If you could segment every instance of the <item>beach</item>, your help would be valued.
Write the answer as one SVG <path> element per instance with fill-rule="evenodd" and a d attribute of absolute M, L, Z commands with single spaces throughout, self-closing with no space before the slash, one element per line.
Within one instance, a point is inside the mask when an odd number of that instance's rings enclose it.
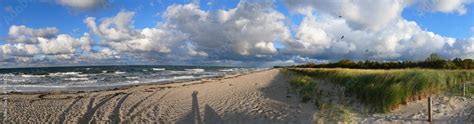
<path fill-rule="evenodd" d="M 170 123 L 315 123 L 320 109 L 312 103 L 302 103 L 299 96 L 291 92 L 291 87 L 287 80 L 287 75 L 281 73 L 279 69 L 272 69 L 241 74 L 227 75 L 221 78 L 211 78 L 171 84 L 136 86 L 104 91 L 82 92 L 22 93 L 12 93 L 0 96 L 7 99 L 7 113 L 2 113 L 2 117 L 8 117 L 3 121 L 12 122 L 41 122 L 64 123 L 99 123 L 108 122 L 112 123 L 127 122 Z M 434 121 L 461 122 L 474 122 L 474 98 L 437 96 L 434 100 Z M 356 110 L 351 114 L 356 122 L 373 122 L 377 123 L 392 122 L 407 122 L 426 123 L 425 101 L 421 100 L 403 106 L 391 113 L 375 114 L 364 114 Z"/>

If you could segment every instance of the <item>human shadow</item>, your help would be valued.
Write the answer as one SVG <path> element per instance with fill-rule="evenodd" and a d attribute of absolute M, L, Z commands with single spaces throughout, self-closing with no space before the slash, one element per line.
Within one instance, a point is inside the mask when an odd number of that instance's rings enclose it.
<path fill-rule="evenodd" d="M 254 123 L 264 124 L 269 123 L 305 123 L 308 121 L 300 120 L 296 119 L 290 120 L 284 117 L 279 119 L 267 117 L 261 113 L 255 113 L 246 111 L 244 112 L 228 112 L 219 114 L 213 109 L 211 105 L 206 104 L 204 110 L 204 115 L 202 120 L 195 118 L 200 116 L 196 115 L 199 110 L 197 95 L 198 94 L 193 92 L 192 102 L 192 106 L 191 111 L 183 118 L 177 121 L 177 123 L 185 123 L 187 124 L 192 123 L 196 124 L 200 121 L 205 124 L 219 124 L 223 123 L 227 124 Z M 287 91 L 289 87 L 285 76 L 278 71 L 277 74 L 273 76 L 271 80 L 270 85 L 264 86 L 260 89 L 263 94 L 266 98 L 275 100 L 285 104 L 292 104 L 299 103 L 299 99 L 295 96 L 290 98 L 291 100 L 287 97 L 289 94 Z M 244 83 L 254 84 L 256 85 L 263 82 L 246 82 Z M 277 116 L 291 115 L 282 110 L 283 114 Z M 280 109 L 279 106 L 266 106 L 269 107 L 278 107 L 274 109 Z M 266 73 L 264 72 L 256 72 L 259 73 Z M 226 111 L 225 109 L 220 111 Z"/>
<path fill-rule="evenodd" d="M 290 114 L 297 112 L 290 113 L 280 108 L 282 106 L 274 106 L 270 105 L 265 107 L 276 107 L 275 110 L 281 110 L 278 116 L 278 119 L 265 116 L 263 113 L 243 112 L 227 112 L 220 115 L 212 108 L 212 105 L 205 105 L 203 119 L 198 118 L 199 108 L 197 96 L 197 92 L 193 92 L 192 103 L 192 107 L 190 112 L 185 116 L 177 121 L 178 124 L 183 123 L 188 124 L 192 123 L 197 124 L 205 123 L 203 124 L 209 124 L 232 123 L 230 124 L 239 123 L 257 123 L 261 124 L 270 123 L 311 123 L 307 119 L 303 120 L 300 118 L 295 118 L 285 117 L 289 115 L 294 116 Z M 260 88 L 260 92 L 261 91 L 265 98 L 274 100 L 285 105 L 295 105 L 297 106 L 300 101 L 298 96 L 290 93 L 288 91 L 290 87 L 289 83 L 287 83 L 286 75 L 282 73 L 278 71 L 276 75 L 272 75 L 275 77 L 268 77 L 272 78 L 269 85 L 266 85 Z M 263 82 L 252 82 L 248 83 L 257 85 Z M 310 118 L 311 114 L 304 114 L 306 118 Z M 266 73 L 264 72 L 256 72 L 259 73 Z M 268 70 L 271 71 L 276 71 L 274 70 Z"/>
<path fill-rule="evenodd" d="M 181 119 L 176 122 L 178 124 L 233 124 L 250 123 L 269 124 L 278 123 L 278 121 L 275 121 L 269 120 L 265 118 L 259 118 L 251 116 L 246 113 L 227 113 L 224 115 L 219 115 L 210 105 L 206 104 L 204 110 L 204 115 L 202 119 L 200 115 L 201 114 L 199 110 L 200 110 L 198 102 L 199 102 L 197 96 L 198 92 L 194 91 L 192 94 L 192 107 L 190 112 L 185 116 Z M 225 119 L 222 118 L 225 117 Z"/>
<path fill-rule="evenodd" d="M 210 124 L 218 124 L 223 123 L 223 120 L 213 108 L 206 104 L 205 106 L 204 113 L 204 118 L 202 121 L 200 114 L 199 102 L 197 97 L 198 93 L 197 91 L 193 91 L 192 96 L 192 105 L 191 112 L 190 112 L 182 119 L 177 122 L 179 124 L 203 124 L 201 123 Z"/>
<path fill-rule="evenodd" d="M 202 124 L 202 123 L 199 110 L 199 106 L 198 99 L 197 97 L 198 93 L 197 91 L 193 91 L 192 96 L 192 107 L 191 112 L 187 114 L 184 118 L 178 121 L 177 124 Z"/>

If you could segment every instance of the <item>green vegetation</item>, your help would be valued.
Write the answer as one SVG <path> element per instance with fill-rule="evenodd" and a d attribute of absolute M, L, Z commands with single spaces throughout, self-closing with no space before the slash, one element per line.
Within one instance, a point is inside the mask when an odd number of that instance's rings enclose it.
<path fill-rule="evenodd" d="M 290 84 L 295 88 L 297 92 L 302 98 L 302 102 L 306 102 L 305 103 L 311 100 L 314 95 L 315 91 L 315 90 L 317 86 L 316 82 L 312 81 L 311 77 L 307 76 L 295 76 L 297 77 L 293 77 L 290 81 Z"/>
<path fill-rule="evenodd" d="M 462 96 L 464 91 L 463 90 L 463 85 L 460 84 L 460 85 L 452 87 L 453 88 L 449 88 L 449 89 L 446 93 L 447 95 Z M 465 96 L 468 97 L 474 97 L 474 83 L 466 83 L 465 86 Z"/>
<path fill-rule="evenodd" d="M 351 111 L 349 107 L 339 105 L 325 104 L 321 104 L 319 107 L 319 112 L 315 115 L 313 115 L 316 120 L 317 123 L 332 122 L 353 122 L 354 120 L 353 116 L 351 115 Z"/>
<path fill-rule="evenodd" d="M 290 73 L 294 71 L 283 69 L 282 68 L 282 72 L 288 75 L 291 75 L 290 84 L 293 88 L 292 87 L 292 92 L 299 94 L 302 100 L 302 102 L 306 103 L 310 102 L 319 107 L 319 111 L 313 114 L 313 118 L 316 123 L 335 122 L 353 122 L 354 120 L 351 108 L 347 106 L 343 103 L 335 103 L 330 100 L 328 102 L 328 97 L 329 99 L 340 96 L 332 96 L 328 93 L 324 95 L 321 94 L 322 91 L 319 82 L 311 77 L 306 75 L 301 75 L 294 73 Z M 336 94 L 331 94 L 334 95 Z M 337 94 L 340 95 L 342 94 Z"/>
<path fill-rule="evenodd" d="M 400 105 L 411 101 L 421 99 L 435 93 L 441 92 L 454 87 L 460 87 L 458 86 L 465 82 L 470 81 L 474 78 L 474 71 L 466 70 L 445 70 L 423 69 L 409 69 L 387 70 L 375 70 L 353 69 L 323 69 L 301 69 L 289 68 L 290 71 L 303 75 L 292 79 L 291 84 L 297 88 L 302 96 L 311 99 L 311 94 L 316 95 L 314 88 L 307 88 L 310 87 L 316 87 L 317 83 L 311 81 L 311 77 L 330 81 L 330 82 L 335 83 L 345 88 L 345 94 L 353 94 L 365 104 L 374 107 L 375 111 L 387 112 L 396 108 Z"/>
<path fill-rule="evenodd" d="M 357 61 L 357 62 L 345 59 L 339 61 L 335 63 L 319 64 L 309 63 L 301 65 L 290 66 L 290 67 L 305 68 L 342 68 L 365 69 L 396 69 L 415 68 L 438 69 L 474 69 L 474 60 L 470 59 L 464 59 L 456 58 L 451 60 L 447 59 L 443 59 L 442 57 L 437 54 L 432 54 L 423 61 L 414 62 L 414 61 L 371 61 L 368 60 L 364 61 Z M 282 68 L 281 66 L 277 68 Z"/>

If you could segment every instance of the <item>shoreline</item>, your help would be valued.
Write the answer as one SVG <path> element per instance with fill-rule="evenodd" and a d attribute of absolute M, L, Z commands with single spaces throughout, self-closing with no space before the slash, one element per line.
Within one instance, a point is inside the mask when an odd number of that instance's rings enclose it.
<path fill-rule="evenodd" d="M 205 77 L 201 77 L 192 79 L 184 79 L 171 81 L 153 82 L 146 83 L 130 84 L 122 84 L 114 85 L 106 86 L 108 85 L 99 86 L 77 87 L 67 87 L 59 88 L 51 90 L 35 91 L 19 91 L 7 90 L 7 94 L 49 94 L 66 93 L 70 94 L 71 93 L 80 93 L 95 92 L 108 91 L 119 90 L 123 90 L 135 87 L 146 86 L 155 85 L 164 86 L 172 84 L 184 84 L 192 82 L 196 83 L 200 81 L 204 81 L 225 79 L 225 78 L 246 75 L 258 72 L 269 70 L 271 70 L 271 68 L 269 69 L 260 69 L 252 71 L 244 72 L 232 72 L 228 74 L 218 75 Z M 3 91 L 4 90 L 0 88 L 0 95 L 5 95 Z"/>
<path fill-rule="evenodd" d="M 291 114 L 299 115 L 299 117 L 291 117 L 293 121 L 310 120 L 310 112 L 303 114 L 291 109 L 286 105 L 280 102 L 289 102 L 281 99 L 286 99 L 286 93 L 276 92 L 277 91 L 286 90 L 287 86 L 280 74 L 278 69 L 270 69 L 240 74 L 230 75 L 220 78 L 163 85 L 147 85 L 106 91 L 71 93 L 51 93 L 29 94 L 8 94 L 8 110 L 7 121 L 18 122 L 56 122 L 60 123 L 71 122 L 81 123 L 98 122 L 156 122 L 171 123 L 182 122 L 187 123 L 195 120 L 189 120 L 188 115 L 193 111 L 192 107 L 196 104 L 201 104 L 199 108 L 203 117 L 210 112 L 215 116 L 210 118 L 221 120 L 227 122 L 280 122 Z M 268 94 L 267 87 L 270 85 L 278 85 L 277 89 Z M 299 104 L 297 97 L 292 97 L 292 104 Z M 293 112 L 290 114 L 285 111 L 279 110 L 284 107 Z M 190 96 L 195 91 L 200 93 L 194 98 Z M 303 110 L 297 110 L 300 112 L 314 109 L 307 109 Z M 250 108 L 249 104 L 257 108 Z M 149 116 L 154 113 L 159 115 Z M 268 113 L 264 113 L 272 111 L 272 114 Z M 281 114 L 276 114 L 277 110 Z M 278 96 L 278 100 L 274 98 Z"/>

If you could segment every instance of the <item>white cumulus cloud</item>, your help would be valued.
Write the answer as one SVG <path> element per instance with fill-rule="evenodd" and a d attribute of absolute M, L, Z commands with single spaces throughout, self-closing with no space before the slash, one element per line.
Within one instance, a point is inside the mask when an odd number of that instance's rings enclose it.
<path fill-rule="evenodd" d="M 467 13 L 467 10 L 466 5 L 474 2 L 473 0 L 419 0 L 419 8 L 423 10 L 423 11 L 440 12 L 447 13 L 451 13 L 455 12 L 461 15 L 463 15 Z"/>
<path fill-rule="evenodd" d="M 198 5 L 194 4 L 176 5 L 172 5 L 165 11 L 164 16 L 166 19 L 166 23 L 189 36 L 189 39 L 198 50 L 204 51 L 212 57 L 216 59 L 220 59 L 224 58 L 229 59 L 238 59 L 242 57 L 268 57 L 278 53 L 273 42 L 279 40 L 283 41 L 291 38 L 290 32 L 284 21 L 286 18 L 283 14 L 273 9 L 271 3 L 261 2 L 250 3 L 241 1 L 236 8 L 226 10 L 208 11 L 200 9 Z"/>
<path fill-rule="evenodd" d="M 116 16 L 112 17 L 107 17 L 102 20 L 99 25 L 97 25 L 94 17 L 87 17 L 84 21 L 94 34 L 98 36 L 101 40 L 101 43 L 106 45 L 115 50 L 121 52 L 147 52 L 170 53 L 173 49 L 185 44 L 184 43 L 187 37 L 186 35 L 169 27 L 165 24 L 161 24 L 151 28 L 135 29 L 132 22 L 133 22 L 134 12 L 126 11 L 120 11 Z"/>
<path fill-rule="evenodd" d="M 9 41 L 19 43 L 36 43 L 38 42 L 38 38 L 42 37 L 45 38 L 51 38 L 57 35 L 57 34 L 59 30 L 58 29 L 54 27 L 50 27 L 38 29 L 35 29 L 29 28 L 23 25 L 18 26 L 16 25 L 12 25 L 9 29 L 8 35 L 9 37 Z"/>
<path fill-rule="evenodd" d="M 105 6 L 107 2 L 107 0 L 56 0 L 57 3 L 61 5 L 69 7 L 74 9 L 83 10 L 88 10 L 97 8 Z"/>
<path fill-rule="evenodd" d="M 311 56 L 316 58 L 333 59 L 347 58 L 358 59 L 397 60 L 419 60 L 424 58 L 431 53 L 442 53 L 448 57 L 457 57 L 450 54 L 453 49 L 459 49 L 453 44 L 459 44 L 460 41 L 453 38 L 442 36 L 423 29 L 415 22 L 406 20 L 400 16 L 401 11 L 408 5 L 413 3 L 410 1 L 383 0 L 370 4 L 365 0 L 353 0 L 319 1 L 286 1 L 287 5 L 295 12 L 300 13 L 304 16 L 303 20 L 296 30 L 295 39 L 285 42 L 285 52 L 290 54 Z"/>
<path fill-rule="evenodd" d="M 402 11 L 405 6 L 411 3 L 411 0 L 347 0 L 283 0 L 290 10 L 300 13 L 306 14 L 310 14 L 315 11 L 332 15 L 336 17 L 340 17 L 346 19 L 349 26 L 355 29 L 362 29 L 377 30 L 381 27 L 400 17 Z"/>
<path fill-rule="evenodd" d="M 1 61 L 8 59 L 21 62 L 30 62 L 34 57 L 41 56 L 46 56 L 53 59 L 69 59 L 73 56 L 77 54 L 85 52 L 91 52 L 92 43 L 92 39 L 88 33 L 85 33 L 81 38 L 75 38 L 67 34 L 57 34 L 59 29 L 52 27 L 42 28 L 36 29 L 30 28 L 23 25 L 21 26 L 11 25 L 9 32 L 9 40 L 10 42 L 0 45 L 0 49 L 2 56 Z"/>

